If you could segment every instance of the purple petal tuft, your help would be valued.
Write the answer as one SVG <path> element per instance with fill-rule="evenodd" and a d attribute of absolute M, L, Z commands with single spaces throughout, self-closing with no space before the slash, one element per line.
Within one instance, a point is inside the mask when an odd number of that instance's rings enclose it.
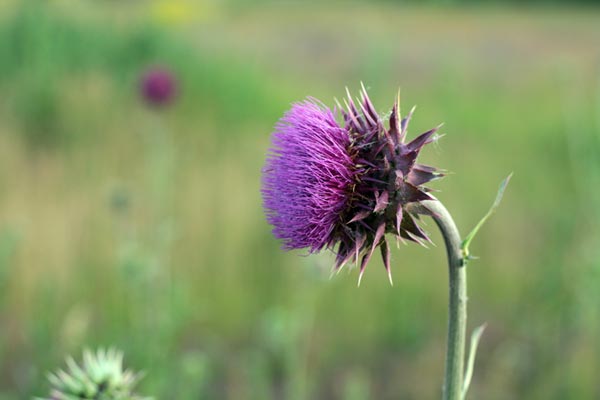
<path fill-rule="evenodd" d="M 346 129 L 339 126 L 332 111 L 312 100 L 294 105 L 277 124 L 273 137 L 273 145 L 264 169 L 263 188 L 263 199 L 268 221 L 274 226 L 273 232 L 276 237 L 283 240 L 284 248 L 289 249 L 309 248 L 311 252 L 319 251 L 330 243 L 337 223 L 347 204 L 355 174 L 354 161 L 348 152 L 350 145 L 350 137 Z"/>

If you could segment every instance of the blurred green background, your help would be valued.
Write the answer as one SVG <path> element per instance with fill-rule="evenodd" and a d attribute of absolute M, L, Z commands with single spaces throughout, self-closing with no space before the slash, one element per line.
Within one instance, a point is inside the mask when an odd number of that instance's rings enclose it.
<path fill-rule="evenodd" d="M 114 345 L 125 351 L 127 365 L 147 372 L 139 391 L 163 399 L 434 399 L 441 394 L 446 327 L 447 283 L 444 248 L 433 223 L 426 225 L 437 246 L 428 250 L 412 245 L 393 250 L 394 287 L 390 287 L 379 259 L 371 263 L 359 290 L 356 269 L 328 279 L 333 256 L 283 253 L 263 217 L 260 194 L 260 173 L 274 123 L 291 104 L 311 94 L 329 104 L 343 96 L 346 84 L 355 93 L 363 80 L 380 112 L 387 112 L 400 86 L 404 111 L 418 104 L 409 136 L 444 122 L 444 139 L 424 152 L 423 161 L 453 172 L 433 185 L 465 234 L 486 211 L 502 178 L 515 171 L 500 211 L 487 224 L 471 248 L 480 259 L 469 264 L 469 330 L 487 321 L 471 391 L 471 399 L 600 399 L 600 10 L 590 5 L 443 2 L 369 2 L 67 1 L 0 2 L 0 400 L 21 399 L 48 393 L 45 372 L 62 365 L 66 354 L 80 355 L 81 348 Z M 153 65 L 170 67 L 179 82 L 179 98 L 170 108 L 156 111 L 138 99 L 139 75 Z"/>

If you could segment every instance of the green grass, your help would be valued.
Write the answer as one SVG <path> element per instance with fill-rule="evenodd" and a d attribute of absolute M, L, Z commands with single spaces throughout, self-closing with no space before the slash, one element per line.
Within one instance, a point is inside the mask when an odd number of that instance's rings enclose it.
<path fill-rule="evenodd" d="M 473 399 L 551 399 L 599 397 L 595 374 L 600 366 L 598 295 L 600 256 L 598 242 L 600 79 L 596 67 L 599 13 L 593 10 L 403 9 L 390 5 L 304 8 L 299 5 L 217 10 L 210 18 L 174 26 L 159 25 L 144 6 L 107 3 L 70 8 L 32 4 L 7 9 L 0 22 L 0 340 L 0 399 L 20 399 L 46 393 L 45 371 L 56 369 L 67 354 L 79 354 L 83 346 L 115 345 L 125 351 L 127 364 L 147 372 L 140 391 L 164 399 L 422 399 L 439 397 L 443 368 L 446 315 L 446 269 L 441 239 L 429 222 L 437 247 L 402 246 L 393 252 L 394 287 L 390 289 L 382 264 L 373 262 L 358 290 L 355 270 L 328 280 L 332 257 L 282 253 L 261 214 L 260 173 L 274 123 L 291 102 L 313 94 L 328 103 L 364 81 L 381 112 L 389 107 L 400 85 L 404 110 L 418 104 L 410 136 L 444 121 L 444 140 L 424 154 L 425 161 L 453 172 L 435 186 L 465 235 L 488 209 L 500 180 L 513 170 L 514 176 L 501 206 L 470 247 L 480 259 L 469 264 L 470 328 L 489 323 L 479 349 L 471 393 Z M 159 113 L 146 109 L 136 96 L 139 73 L 150 64 L 169 64 L 180 80 L 180 97 L 174 107 Z"/>

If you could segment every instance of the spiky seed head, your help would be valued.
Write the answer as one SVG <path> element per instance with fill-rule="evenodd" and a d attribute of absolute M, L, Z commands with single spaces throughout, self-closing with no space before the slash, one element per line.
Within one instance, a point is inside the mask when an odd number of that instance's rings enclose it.
<path fill-rule="evenodd" d="M 81 365 L 77 364 L 74 359 L 70 357 L 66 359 L 67 369 L 59 370 L 54 373 L 48 373 L 48 379 L 52 386 L 49 397 L 36 400 L 68 400 L 85 399 L 108 400 L 152 400 L 147 397 L 142 397 L 134 393 L 134 389 L 141 378 L 142 374 L 123 369 L 123 353 L 113 348 L 106 350 L 101 348 L 94 353 L 88 349 L 84 351 Z"/>
<path fill-rule="evenodd" d="M 415 108 L 401 118 L 398 98 L 393 105 L 386 125 L 376 111 L 363 85 L 359 99 L 354 100 L 349 92 L 343 107 L 337 101 L 338 107 L 332 110 L 313 98 L 294 104 L 277 124 L 272 137 L 272 145 L 263 172 L 263 202 L 268 222 L 273 225 L 274 235 L 283 241 L 283 247 L 288 250 L 306 248 L 313 253 L 327 248 L 337 253 L 334 270 L 338 271 L 348 262 L 353 261 L 360 266 L 359 283 L 375 249 L 380 246 L 384 264 L 391 283 L 390 248 L 385 234 L 395 235 L 401 241 L 407 240 L 425 245 L 430 238 L 418 224 L 419 215 L 431 213 L 419 203 L 431 199 L 425 184 L 444 175 L 438 169 L 415 162 L 422 148 L 436 139 L 439 126 L 419 135 L 406 143 L 408 125 Z"/>

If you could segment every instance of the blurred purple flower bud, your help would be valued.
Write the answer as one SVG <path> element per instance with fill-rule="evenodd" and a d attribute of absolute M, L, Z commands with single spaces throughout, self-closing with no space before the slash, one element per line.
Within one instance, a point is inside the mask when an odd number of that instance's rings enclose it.
<path fill-rule="evenodd" d="M 155 67 L 155 68 L 150 69 L 143 74 L 140 84 L 140 89 L 143 99 L 149 104 L 153 106 L 165 106 L 171 103 L 177 92 L 177 86 L 176 81 L 172 73 L 168 69 Z"/>

